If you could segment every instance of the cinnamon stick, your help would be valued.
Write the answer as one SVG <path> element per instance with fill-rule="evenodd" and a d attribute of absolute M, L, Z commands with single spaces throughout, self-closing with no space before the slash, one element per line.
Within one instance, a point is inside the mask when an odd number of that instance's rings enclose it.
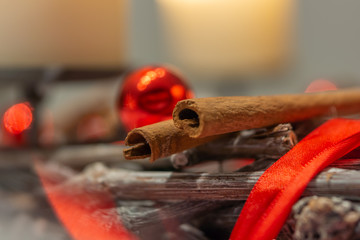
<path fill-rule="evenodd" d="M 172 120 L 169 120 L 157 123 L 134 129 L 128 133 L 128 135 L 125 140 L 125 144 L 132 147 L 124 150 L 124 155 L 126 159 L 137 159 L 149 157 L 151 162 L 152 162 L 159 158 L 165 157 L 178 152 L 194 147 L 221 137 L 223 136 L 214 136 L 198 139 L 191 138 L 183 131 L 175 127 Z"/>
<path fill-rule="evenodd" d="M 327 92 L 285 95 L 247 97 L 242 96 L 236 97 L 218 97 L 191 99 L 184 100 L 177 103 L 173 113 L 173 118 L 175 126 L 183 130 L 191 137 L 198 138 L 242 130 L 263 127 L 281 123 L 294 122 L 329 114 L 332 110 L 342 115 L 360 113 L 360 89 L 350 89 L 348 90 L 343 90 Z"/>

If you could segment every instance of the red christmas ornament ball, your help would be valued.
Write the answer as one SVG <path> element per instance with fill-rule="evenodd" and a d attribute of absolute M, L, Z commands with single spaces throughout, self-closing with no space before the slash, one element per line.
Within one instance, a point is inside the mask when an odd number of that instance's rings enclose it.
<path fill-rule="evenodd" d="M 126 76 L 117 102 L 118 114 L 123 124 L 128 131 L 134 128 L 147 125 L 172 118 L 172 111 L 178 101 L 193 97 L 193 93 L 189 87 L 179 75 L 166 67 L 156 66 L 147 66 L 132 72 Z"/>

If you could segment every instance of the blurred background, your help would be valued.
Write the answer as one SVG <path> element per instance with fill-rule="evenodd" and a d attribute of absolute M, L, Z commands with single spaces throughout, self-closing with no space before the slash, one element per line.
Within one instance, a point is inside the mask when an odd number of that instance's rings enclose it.
<path fill-rule="evenodd" d="M 325 78 L 345 85 L 350 84 L 358 84 L 360 72 L 359 66 L 360 58 L 360 50 L 358 46 L 360 38 L 360 27 L 357 23 L 360 17 L 355 13 L 360 7 L 360 2 L 347 0 L 341 2 L 334 0 L 320 0 L 316 1 L 305 0 L 301 1 L 267 1 L 253 1 L 260 9 L 262 4 L 266 4 L 266 10 L 275 14 L 280 14 L 284 21 L 280 27 L 273 23 L 254 24 L 254 28 L 261 26 L 263 31 L 266 26 L 272 26 L 279 32 L 281 27 L 290 27 L 290 30 L 283 30 L 290 34 L 290 42 L 278 44 L 290 45 L 291 51 L 282 69 L 275 74 L 266 73 L 261 76 L 246 76 L 240 71 L 231 76 L 223 77 L 215 77 L 207 76 L 204 71 L 196 71 L 164 48 L 164 39 L 161 33 L 164 22 L 161 22 L 156 2 L 152 1 L 143 2 L 139 1 L 132 1 L 132 12 L 130 33 L 131 45 L 131 58 L 134 63 L 145 64 L 152 61 L 159 62 L 170 62 L 184 70 L 194 84 L 195 89 L 198 94 L 205 95 L 219 94 L 215 91 L 228 95 L 241 94 L 249 95 L 268 94 L 287 92 L 299 92 L 304 90 L 309 83 L 318 78 Z M 203 14 L 204 8 L 210 1 L 159 1 L 163 5 L 167 2 L 184 2 L 184 5 L 192 3 L 199 15 Z M 255 6 L 251 10 L 243 9 L 239 13 L 239 22 L 244 12 L 251 14 L 257 11 Z M 235 23 L 232 27 L 238 30 L 240 35 L 242 31 L 250 31 L 241 29 L 241 25 Z M 191 22 L 196 22 L 198 16 L 195 12 Z M 236 1 L 239 5 L 243 4 L 250 1 Z M 223 6 L 233 1 L 222 1 Z M 209 92 L 203 92 L 202 89 L 209 87 Z M 239 54 L 245 50 L 238 46 Z M 231 86 L 227 83 L 223 82 L 225 80 L 231 81 Z M 211 82 L 203 85 L 203 80 Z M 267 17 L 259 16 L 260 20 Z M 194 6 L 198 4 L 204 6 Z M 251 28 L 250 24 L 246 27 Z"/>
<path fill-rule="evenodd" d="M 198 95 L 213 95 L 217 88 L 228 88 L 217 82 L 230 81 L 232 86 L 228 93 L 225 89 L 221 94 L 253 94 L 274 93 L 284 91 L 301 91 L 307 83 L 318 78 L 327 78 L 337 81 L 355 81 L 359 75 L 358 65 L 360 52 L 358 45 L 360 36 L 357 11 L 360 5 L 357 1 L 347 0 L 340 2 L 335 0 L 301 1 L 274 0 L 270 2 L 262 0 L 252 1 L 202 1 L 150 0 L 145 2 L 138 0 L 107 0 L 101 3 L 84 1 L 58 1 L 52 2 L 36 0 L 25 4 L 19 1 L 1 0 L 0 29 L 0 65 L 2 82 L 14 78 L 22 73 L 30 79 L 39 77 L 35 70 L 61 69 L 104 70 L 123 70 L 150 64 L 170 63 L 178 67 L 194 87 Z M 250 59 L 260 52 L 276 61 L 271 63 L 276 73 L 254 66 L 255 60 Z M 249 48 L 249 40 L 254 45 Z"/>
<path fill-rule="evenodd" d="M 13 212 L 23 208 L 30 209 L 36 204 L 27 196 L 8 195 L 6 191 L 24 192 L 31 186 L 23 184 L 30 175 L 27 171 L 17 172 L 22 178 L 15 187 L 9 171 L 13 163 L 24 162 L 24 156 L 31 155 L 34 149 L 56 149 L 60 146 L 77 146 L 82 144 L 109 143 L 124 140 L 127 131 L 135 127 L 170 118 L 173 106 L 179 100 L 195 96 L 199 97 L 241 95 L 260 95 L 304 92 L 308 85 L 315 80 L 329 80 L 340 88 L 357 86 L 360 82 L 360 25 L 360 1 L 350 0 L 186 0 L 77 0 L 34 0 L 30 1 L 0 0 L 0 113 L 2 117 L 0 133 L 1 191 L 0 211 L 3 216 L 13 216 Z M 7 222 L 7 217 L 0 220 L 0 233 L 8 234 L 6 239 L 19 239 L 16 234 L 17 229 L 1 228 L 2 221 Z M 21 226 L 32 219 L 26 216 L 16 220 Z M 39 221 L 37 228 L 41 230 L 45 223 Z M 16 205 L 13 209 L 8 207 L 10 201 Z M 20 156 L 16 149 L 26 150 Z"/>

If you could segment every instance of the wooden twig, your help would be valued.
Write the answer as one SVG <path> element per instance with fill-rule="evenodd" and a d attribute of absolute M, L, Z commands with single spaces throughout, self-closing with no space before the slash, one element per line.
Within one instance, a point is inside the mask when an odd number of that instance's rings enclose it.
<path fill-rule="evenodd" d="M 117 211 L 121 217 L 122 224 L 132 231 L 141 233 L 144 229 L 157 227 L 158 225 L 162 226 L 166 223 L 170 223 L 180 225 L 216 209 L 223 207 L 230 206 L 229 201 L 185 201 L 173 202 L 151 201 L 117 201 Z"/>
<path fill-rule="evenodd" d="M 274 127 L 248 130 L 244 130 L 230 135 L 226 138 L 216 140 L 192 149 L 186 150 L 180 153 L 174 154 L 171 157 L 171 161 L 175 168 L 180 168 L 193 165 L 197 163 L 212 160 L 217 160 L 234 158 L 277 159 L 284 155 L 288 151 L 298 142 L 295 134 L 292 130 L 292 126 L 289 124 L 281 124 Z"/>
<path fill-rule="evenodd" d="M 87 184 L 98 185 L 110 190 L 114 195 L 120 199 L 135 200 L 204 200 L 246 200 L 252 188 L 263 171 L 251 172 L 225 173 L 186 173 L 164 172 L 138 172 L 101 168 L 103 169 L 99 172 L 89 167 L 86 175 L 96 176 L 89 181 L 87 177 Z M 360 176 L 359 171 L 334 168 L 329 168 L 321 173 L 310 182 L 303 195 L 338 195 L 356 198 L 360 198 Z"/>
<path fill-rule="evenodd" d="M 33 166 L 33 160 L 39 158 L 51 163 L 60 164 L 75 168 L 82 168 L 90 164 L 98 162 L 117 166 L 125 169 L 140 170 L 171 170 L 173 169 L 172 165 L 168 159 L 160 159 L 154 163 L 150 163 L 148 158 L 131 161 L 125 160 L 123 154 L 124 146 L 119 144 L 89 144 L 87 145 L 79 145 L 65 146 L 54 149 L 7 149 L 0 150 L 0 168 L 29 167 Z"/>
<path fill-rule="evenodd" d="M 88 165 L 96 162 L 100 162 L 110 164 L 115 164 L 121 168 L 135 170 L 162 170 L 160 169 L 172 170 L 173 168 L 169 160 L 170 159 L 160 159 L 154 163 L 150 163 L 148 158 L 133 161 L 129 161 L 124 158 L 123 151 L 125 148 L 125 146 L 120 144 L 94 144 L 90 145 L 85 145 L 69 146 L 57 149 L 53 151 L 48 155 L 49 161 L 59 164 L 63 164 L 67 166 L 76 167 L 84 167 Z"/>

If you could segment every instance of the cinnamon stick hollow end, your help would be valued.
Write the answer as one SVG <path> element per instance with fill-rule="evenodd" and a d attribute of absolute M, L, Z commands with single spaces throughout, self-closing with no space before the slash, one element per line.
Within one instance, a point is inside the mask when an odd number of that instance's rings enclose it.
<path fill-rule="evenodd" d="M 243 97 L 237 97 L 234 99 L 231 97 L 211 97 L 209 98 L 200 98 L 183 100 L 178 102 L 175 107 L 173 113 L 173 117 L 174 125 L 185 132 L 190 138 L 200 138 L 233 132 L 240 130 L 248 129 L 248 128 L 232 129 L 238 125 L 234 123 L 238 110 L 239 101 L 241 104 Z M 255 127 L 248 127 L 251 128 Z"/>
<path fill-rule="evenodd" d="M 133 159 L 150 157 L 151 155 L 151 149 L 149 144 L 142 134 L 139 132 L 131 132 L 126 139 L 126 145 L 132 146 L 133 147 L 124 150 L 124 155 L 126 159 Z"/>
<path fill-rule="evenodd" d="M 137 128 L 129 132 L 127 137 L 125 140 L 125 144 L 131 147 L 124 150 L 124 155 L 126 159 L 139 159 L 149 157 L 151 162 L 155 161 L 157 159 L 169 156 L 172 154 L 194 147 L 221 137 L 222 136 L 213 136 L 199 139 L 191 138 L 181 130 L 175 127 L 172 120 L 165 121 Z"/>
<path fill-rule="evenodd" d="M 174 124 L 177 128 L 184 130 L 190 137 L 199 137 L 199 136 L 203 130 L 204 123 L 203 122 L 203 116 L 200 117 L 199 115 L 203 115 L 202 112 L 198 111 L 198 107 L 195 100 L 190 99 L 189 99 L 178 102 L 173 112 L 173 116 Z"/>

